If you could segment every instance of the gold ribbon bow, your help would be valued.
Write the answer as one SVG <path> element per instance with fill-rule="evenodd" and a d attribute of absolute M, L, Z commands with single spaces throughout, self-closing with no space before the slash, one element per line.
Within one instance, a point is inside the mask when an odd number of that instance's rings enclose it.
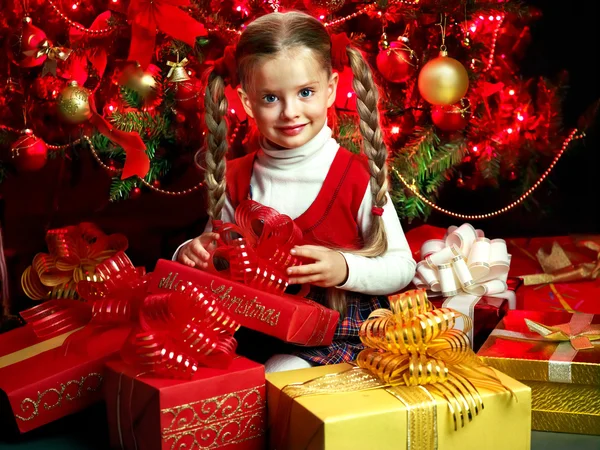
<path fill-rule="evenodd" d="M 187 58 L 182 59 L 184 60 L 179 61 L 179 55 L 176 61 L 167 61 L 167 65 L 170 67 L 169 71 L 167 75 L 167 80 L 170 82 L 180 82 L 189 80 L 190 78 L 185 69 L 185 67 L 189 62 Z"/>
<path fill-rule="evenodd" d="M 49 39 L 45 39 L 39 44 L 37 49 L 22 52 L 27 56 L 34 57 L 37 59 L 45 56 L 47 59 L 42 72 L 42 76 L 49 72 L 56 76 L 57 60 L 66 61 L 72 52 L 71 49 L 63 47 L 54 47 Z"/>
<path fill-rule="evenodd" d="M 456 319 L 462 316 L 466 327 L 472 326 L 471 319 L 452 309 L 435 309 L 429 301 L 424 289 L 410 291 L 390 297 L 390 309 L 380 309 L 373 311 L 361 327 L 360 337 L 366 348 L 357 355 L 356 367 L 346 371 L 320 377 L 303 383 L 287 385 L 282 391 L 290 400 L 305 395 L 328 394 L 383 388 L 410 407 L 409 412 L 416 415 L 415 424 L 428 423 L 435 406 L 431 393 L 438 394 L 446 400 L 453 418 L 455 430 L 472 420 L 483 408 L 483 402 L 478 387 L 501 390 L 507 390 L 491 369 L 472 351 L 468 337 L 464 332 L 453 328 Z M 411 438 L 410 434 L 420 433 L 417 429 L 409 428 L 409 442 L 414 442 L 416 446 L 411 448 L 433 448 L 436 430 L 429 430 L 427 440 Z M 283 443 L 287 429 L 285 425 L 276 430 L 281 434 L 276 438 Z M 282 408 L 292 408 L 290 402 Z M 281 417 L 286 417 L 286 411 L 282 411 Z"/>
<path fill-rule="evenodd" d="M 96 281 L 95 272 L 96 266 L 120 251 L 125 251 L 128 245 L 127 238 L 121 234 L 105 235 L 95 224 L 85 222 L 78 225 L 55 229 L 47 231 L 46 237 L 49 253 L 40 253 L 36 254 L 31 265 L 22 273 L 21 282 L 24 293 L 33 300 L 69 298 L 78 299 L 77 285 L 81 280 Z"/>
<path fill-rule="evenodd" d="M 596 254 L 595 261 L 573 264 L 562 247 L 556 242 L 553 243 L 550 253 L 546 253 L 541 247 L 536 254 L 537 260 L 545 273 L 538 274 L 525 275 L 521 277 L 526 285 L 533 285 L 596 279 L 600 277 L 600 243 L 590 239 L 577 242 L 578 247 L 590 250 Z"/>
<path fill-rule="evenodd" d="M 576 321 L 553 326 L 549 326 L 527 319 L 524 320 L 531 331 L 537 333 L 546 340 L 561 342 L 568 342 L 575 351 L 591 349 L 595 348 L 591 341 L 600 340 L 600 325 L 593 325 L 585 322 L 579 323 Z M 576 319 L 581 317 L 585 317 L 589 315 L 575 315 Z"/>
<path fill-rule="evenodd" d="M 67 60 L 73 50 L 63 47 L 53 47 L 51 42 L 47 39 L 46 39 L 40 43 L 39 47 L 35 56 L 36 58 L 40 58 L 41 56 L 46 55 L 48 59 L 53 60 L 59 59 L 63 61 Z"/>

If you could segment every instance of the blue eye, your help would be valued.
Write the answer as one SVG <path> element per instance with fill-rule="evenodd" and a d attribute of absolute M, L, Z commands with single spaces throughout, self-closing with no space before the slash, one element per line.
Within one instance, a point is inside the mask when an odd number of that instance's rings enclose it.
<path fill-rule="evenodd" d="M 299 93 L 301 98 L 307 98 L 313 95 L 314 93 L 315 92 L 311 89 L 305 88 L 306 89 L 302 89 Z"/>
<path fill-rule="evenodd" d="M 272 103 L 278 100 L 277 96 L 276 96 L 272 94 L 268 94 L 263 97 L 266 103 Z"/>

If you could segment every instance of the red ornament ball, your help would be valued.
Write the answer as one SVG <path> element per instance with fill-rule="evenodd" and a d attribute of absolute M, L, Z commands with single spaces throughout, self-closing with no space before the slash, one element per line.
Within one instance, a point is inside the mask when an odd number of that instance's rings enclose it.
<path fill-rule="evenodd" d="M 48 149 L 46 143 L 41 139 L 35 136 L 31 130 L 25 130 L 24 134 L 17 139 L 11 146 L 12 157 L 17 170 L 25 172 L 31 172 L 39 170 L 45 166 L 48 156 Z"/>
<path fill-rule="evenodd" d="M 175 83 L 175 98 L 178 109 L 185 111 L 193 112 L 201 109 L 200 100 L 203 95 L 201 80 L 194 77 L 189 79 L 191 80 Z"/>
<path fill-rule="evenodd" d="M 136 186 L 131 190 L 130 197 L 132 199 L 136 199 L 140 197 L 142 192 L 140 188 Z"/>
<path fill-rule="evenodd" d="M 431 117 L 434 124 L 440 129 L 444 131 L 456 131 L 464 129 L 468 123 L 470 113 L 467 108 L 463 108 L 459 103 L 454 105 L 433 105 L 431 112 Z"/>
<path fill-rule="evenodd" d="M 47 38 L 46 33 L 42 30 L 32 24 L 32 18 L 25 17 L 20 28 L 16 30 L 13 34 L 9 35 L 6 41 L 6 51 L 9 58 L 13 63 L 23 68 L 29 68 L 39 66 L 48 58 L 45 54 L 37 58 L 36 54 L 41 45 Z"/>
<path fill-rule="evenodd" d="M 402 83 L 409 79 L 414 73 L 416 65 L 416 57 L 404 43 L 395 41 L 389 44 L 389 47 L 380 50 L 376 59 L 376 64 L 377 68 L 383 77 L 390 82 L 397 83 Z"/>

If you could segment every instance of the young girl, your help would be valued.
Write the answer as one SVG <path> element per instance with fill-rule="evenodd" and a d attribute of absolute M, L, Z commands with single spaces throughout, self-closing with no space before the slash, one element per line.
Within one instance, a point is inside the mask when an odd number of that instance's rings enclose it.
<path fill-rule="evenodd" d="M 353 360 L 363 347 L 358 336 L 361 324 L 373 309 L 390 307 L 385 296 L 403 289 L 413 278 L 416 266 L 388 192 L 387 153 L 379 123 L 378 92 L 368 65 L 357 48 L 347 47 L 347 53 L 353 73 L 364 155 L 355 155 L 343 148 L 331 137 L 332 131 L 327 125 L 328 108 L 334 104 L 339 74 L 332 72 L 331 39 L 323 24 L 311 16 L 300 12 L 270 13 L 252 22 L 241 35 L 235 54 L 240 85 L 238 93 L 246 112 L 255 122 L 261 136 L 260 148 L 243 157 L 226 162 L 227 143 L 225 114 L 227 110 L 222 76 L 213 70 L 209 77 L 205 98 L 207 128 L 206 175 L 209 221 L 203 234 L 181 246 L 174 256 L 178 261 L 192 267 L 206 269 L 209 255 L 206 248 L 219 236 L 212 232 L 212 221 L 233 222 L 235 206 L 244 199 L 250 198 L 291 217 L 303 232 L 304 245 L 292 249 L 292 253 L 315 262 L 288 269 L 291 284 L 311 283 L 310 297 L 340 311 L 341 317 L 332 346 L 311 348 L 297 347 L 289 354 L 277 354 L 266 361 L 266 372 L 296 369 L 318 364 L 332 364 Z"/>

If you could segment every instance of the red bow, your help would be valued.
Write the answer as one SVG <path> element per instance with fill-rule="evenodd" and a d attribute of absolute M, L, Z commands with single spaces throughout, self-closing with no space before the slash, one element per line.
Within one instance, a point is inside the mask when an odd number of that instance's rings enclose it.
<path fill-rule="evenodd" d="M 170 377 L 191 376 L 200 364 L 213 367 L 226 367 L 235 355 L 237 343 L 233 336 L 239 325 L 219 309 L 213 294 L 191 284 L 183 285 L 178 291 L 157 295 L 147 295 L 148 278 L 143 268 L 135 268 L 125 253 L 121 252 L 99 265 L 95 271 L 102 281 L 97 282 L 83 281 L 78 284 L 78 292 L 83 301 L 67 300 L 53 300 L 20 313 L 24 320 L 32 325 L 34 331 L 38 337 L 48 338 L 84 327 L 66 340 L 65 344 L 72 342 L 74 337 L 80 342 L 99 329 L 110 327 L 131 326 L 132 330 L 121 352 L 124 360 L 130 364 Z"/>
<path fill-rule="evenodd" d="M 136 175 L 141 178 L 144 178 L 148 172 L 150 167 L 150 160 L 146 152 L 146 145 L 137 131 L 133 131 L 129 132 L 117 129 L 112 125 L 101 115 L 97 111 L 95 103 L 94 96 L 90 95 L 88 99 L 92 113 L 90 121 L 98 130 L 103 135 L 113 142 L 121 146 L 125 152 L 126 158 L 121 175 L 121 179 L 125 179 Z"/>
<path fill-rule="evenodd" d="M 299 244 L 302 238 L 302 232 L 291 218 L 252 200 L 243 200 L 235 210 L 235 220 L 238 225 L 213 221 L 214 231 L 220 234 L 220 238 L 209 262 L 209 270 L 233 280 L 267 292 L 282 294 L 288 286 L 289 278 L 285 272 L 288 267 L 300 265 L 304 262 L 301 259 L 290 254 L 291 248 Z"/>
<path fill-rule="evenodd" d="M 337 34 L 331 35 L 331 43 L 332 65 L 334 69 L 342 71 L 344 67 L 349 65 L 349 60 L 347 54 L 347 48 L 351 43 L 351 41 L 346 34 L 342 32 Z"/>
<path fill-rule="evenodd" d="M 127 13 L 129 19 L 132 23 L 132 34 L 128 60 L 138 61 L 142 69 L 146 69 L 151 60 L 155 45 L 157 29 L 177 40 L 183 41 L 194 48 L 197 36 L 206 36 L 207 32 L 203 24 L 198 22 L 183 11 L 178 7 L 190 7 L 190 0 L 131 0 Z"/>
<path fill-rule="evenodd" d="M 107 52 L 101 40 L 107 35 L 96 35 L 82 32 L 81 29 L 75 26 L 71 26 L 69 33 L 69 39 L 72 46 L 80 46 L 83 50 L 83 54 L 74 54 L 69 60 L 68 70 L 70 79 L 77 81 L 79 85 L 83 86 L 87 80 L 88 74 L 87 66 L 89 62 L 97 73 L 99 78 L 103 77 L 107 64 Z M 96 30 L 108 28 L 112 12 L 106 11 L 96 17 L 89 29 Z"/>
<path fill-rule="evenodd" d="M 214 61 L 214 70 L 228 83 L 234 88 L 238 86 L 239 82 L 237 71 L 237 67 L 235 57 L 235 46 L 230 45 L 225 48 L 223 56 Z"/>

